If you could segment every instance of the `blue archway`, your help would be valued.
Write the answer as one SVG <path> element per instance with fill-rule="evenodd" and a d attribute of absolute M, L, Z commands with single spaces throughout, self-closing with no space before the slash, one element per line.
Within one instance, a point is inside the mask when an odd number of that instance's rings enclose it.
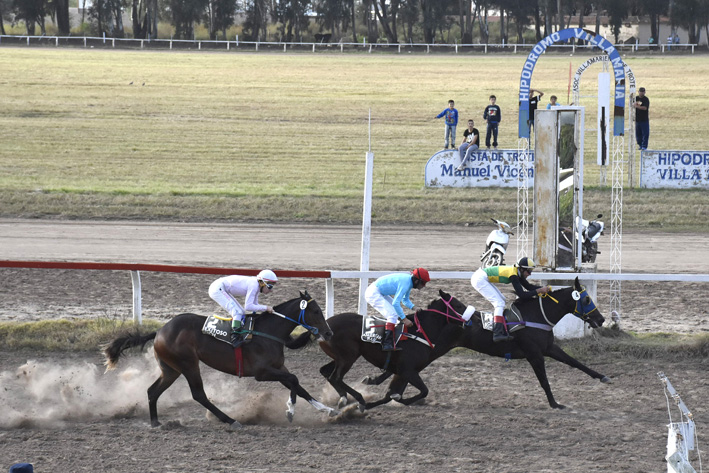
<path fill-rule="evenodd" d="M 537 61 L 551 44 L 572 39 L 581 39 L 601 49 L 607 53 L 613 66 L 615 81 L 615 96 L 613 118 L 613 131 L 615 137 L 624 135 L 625 80 L 624 64 L 618 52 L 611 42 L 602 37 L 581 28 L 569 28 L 551 34 L 536 44 L 528 56 L 523 66 L 520 80 L 519 99 L 518 134 L 519 138 L 529 138 L 530 130 L 528 121 L 529 113 L 529 93 L 533 71 Z"/>

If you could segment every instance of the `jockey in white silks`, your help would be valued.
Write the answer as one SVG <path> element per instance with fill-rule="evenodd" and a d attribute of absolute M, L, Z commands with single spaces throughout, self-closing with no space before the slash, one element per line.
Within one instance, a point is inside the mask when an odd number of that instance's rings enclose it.
<path fill-rule="evenodd" d="M 259 304 L 259 293 L 267 294 L 271 292 L 278 279 L 274 272 L 270 270 L 263 270 L 256 276 L 249 276 L 235 275 L 223 277 L 216 280 L 209 286 L 209 296 L 230 314 L 232 318 L 232 332 L 231 341 L 234 349 L 243 343 L 243 333 L 239 333 L 244 320 L 245 312 L 273 312 L 273 307 Z M 235 296 L 245 296 L 244 307 L 239 303 Z"/>

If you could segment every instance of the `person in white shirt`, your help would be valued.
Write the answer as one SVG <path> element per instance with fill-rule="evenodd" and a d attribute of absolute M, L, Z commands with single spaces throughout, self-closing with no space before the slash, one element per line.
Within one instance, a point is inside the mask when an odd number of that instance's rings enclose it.
<path fill-rule="evenodd" d="M 278 279 L 275 273 L 270 270 L 263 270 L 256 276 L 249 276 L 235 275 L 223 277 L 216 280 L 209 287 L 209 296 L 230 314 L 232 318 L 232 332 L 231 341 L 234 349 L 242 344 L 244 339 L 240 329 L 244 322 L 245 312 L 273 312 L 273 307 L 259 304 L 258 299 L 260 294 L 267 294 L 271 292 Z M 243 307 L 234 296 L 246 296 Z"/>

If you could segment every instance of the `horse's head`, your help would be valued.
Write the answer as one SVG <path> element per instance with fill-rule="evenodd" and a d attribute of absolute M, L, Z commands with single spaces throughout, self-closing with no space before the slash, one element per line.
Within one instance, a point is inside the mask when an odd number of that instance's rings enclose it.
<path fill-rule="evenodd" d="M 584 286 L 580 284 L 578 277 L 575 277 L 574 287 L 570 294 L 572 299 L 575 301 L 575 307 L 572 313 L 587 323 L 593 328 L 598 328 L 602 326 L 605 320 L 593 300 L 588 293 Z"/>
<path fill-rule="evenodd" d="M 298 321 L 301 325 L 317 336 L 321 336 L 326 341 L 330 340 L 333 334 L 318 303 L 312 298 L 307 291 L 300 293 L 300 301 L 298 306 L 300 310 L 300 315 Z"/>

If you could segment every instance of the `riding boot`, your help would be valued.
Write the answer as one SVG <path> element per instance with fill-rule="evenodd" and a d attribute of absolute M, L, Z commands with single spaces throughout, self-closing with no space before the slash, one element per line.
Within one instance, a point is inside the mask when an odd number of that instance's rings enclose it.
<path fill-rule="evenodd" d="M 493 342 L 501 342 L 513 340 L 514 337 L 508 334 L 504 324 L 500 322 L 495 322 L 493 326 Z"/>
<path fill-rule="evenodd" d="M 382 351 L 398 351 L 402 349 L 396 348 L 394 340 L 394 334 L 392 330 L 385 330 L 384 337 L 382 343 Z"/>
<path fill-rule="evenodd" d="M 244 341 L 244 335 L 241 331 L 242 326 L 241 322 L 235 322 L 232 324 L 231 343 L 234 349 L 238 348 Z"/>

